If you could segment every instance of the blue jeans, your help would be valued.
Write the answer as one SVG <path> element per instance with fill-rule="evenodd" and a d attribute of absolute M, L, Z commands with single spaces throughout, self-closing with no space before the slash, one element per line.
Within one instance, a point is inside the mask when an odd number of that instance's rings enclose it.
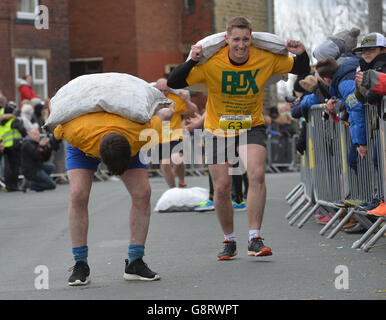
<path fill-rule="evenodd" d="M 55 189 L 56 187 L 56 183 L 51 179 L 49 175 L 52 173 L 56 166 L 52 163 L 46 162 L 47 163 L 43 163 L 43 169 L 36 172 L 34 176 L 30 179 L 30 189 L 36 191 L 41 191 Z"/>

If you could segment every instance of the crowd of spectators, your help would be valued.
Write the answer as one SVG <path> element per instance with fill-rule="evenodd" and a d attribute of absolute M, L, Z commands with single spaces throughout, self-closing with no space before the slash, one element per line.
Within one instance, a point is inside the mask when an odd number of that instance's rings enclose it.
<path fill-rule="evenodd" d="M 43 100 L 37 96 L 32 87 L 31 76 L 27 75 L 23 79 L 19 86 L 19 91 L 21 102 L 18 104 L 13 101 L 8 101 L 7 97 L 0 91 L 0 185 L 3 191 L 9 192 L 20 191 L 25 191 L 27 187 L 36 191 L 42 191 L 56 188 L 56 182 L 51 179 L 50 175 L 55 169 L 54 163 L 49 161 L 53 156 L 53 153 L 57 153 L 62 148 L 61 141 L 56 139 L 50 134 L 44 132 L 42 127 L 49 111 L 48 105 L 49 99 Z"/>

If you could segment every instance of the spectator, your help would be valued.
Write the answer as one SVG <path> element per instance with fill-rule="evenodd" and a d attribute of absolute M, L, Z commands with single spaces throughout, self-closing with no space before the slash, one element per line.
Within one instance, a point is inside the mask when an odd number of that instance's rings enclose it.
<path fill-rule="evenodd" d="M 350 133 L 352 143 L 352 147 L 349 153 L 349 162 L 351 167 L 356 171 L 356 161 L 357 163 L 356 150 L 363 159 L 367 155 L 366 125 L 364 111 L 362 104 L 355 98 L 355 75 L 358 64 L 355 60 L 346 60 L 340 65 L 332 58 L 327 58 L 319 61 L 316 66 L 316 69 L 320 78 L 325 84 L 329 85 L 331 94 L 336 97 L 329 100 L 326 105 L 326 111 L 330 113 L 336 113 L 336 103 L 340 104 L 340 109 L 345 109 L 349 115 Z"/>
<path fill-rule="evenodd" d="M 19 191 L 18 184 L 18 178 L 20 167 L 20 148 L 22 137 L 26 137 L 26 131 L 24 127 L 21 119 L 17 119 L 13 113 L 14 109 L 8 105 L 5 107 L 0 109 L 0 140 L 3 140 L 4 149 L 3 153 L 5 157 L 4 177 L 7 191 L 10 192 L 15 191 Z"/>
<path fill-rule="evenodd" d="M 21 147 L 21 170 L 26 179 L 28 179 L 30 183 L 30 189 L 38 192 L 48 190 L 56 189 L 56 183 L 51 179 L 50 175 L 53 171 L 55 167 L 54 163 L 48 162 L 52 152 L 52 148 L 47 138 L 40 139 L 40 133 L 37 127 L 37 123 L 31 129 L 27 131 L 27 137 L 23 139 Z"/>
<path fill-rule="evenodd" d="M 364 37 L 362 41 L 360 46 L 353 51 L 361 53 L 362 57 L 359 61 L 360 71 L 374 70 L 378 72 L 386 73 L 386 42 L 385 38 L 382 34 L 376 33 L 370 33 Z M 382 101 L 382 96 L 374 92 L 369 91 L 365 88 L 361 88 L 357 83 L 355 90 L 355 94 L 358 100 L 362 103 L 367 103 L 375 105 L 380 105 L 381 99 Z"/>
<path fill-rule="evenodd" d="M 26 100 L 24 99 L 30 100 L 34 98 L 37 98 L 37 94 L 35 92 L 32 87 L 32 76 L 30 75 L 26 75 L 24 76 L 23 76 L 19 86 L 20 100 L 21 101 Z"/>
<path fill-rule="evenodd" d="M 34 98 L 30 100 L 31 104 L 34 109 L 34 117 L 39 126 L 40 133 L 43 130 L 41 129 L 45 122 L 45 113 L 48 108 L 44 101 L 43 101 L 38 98 Z"/>

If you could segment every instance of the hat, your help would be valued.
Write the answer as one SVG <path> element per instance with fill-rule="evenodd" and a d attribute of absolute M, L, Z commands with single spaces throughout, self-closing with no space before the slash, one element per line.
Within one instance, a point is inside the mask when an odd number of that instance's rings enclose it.
<path fill-rule="evenodd" d="M 344 51 L 340 53 L 348 53 L 352 51 L 353 49 L 357 47 L 358 37 L 360 33 L 360 29 L 354 27 L 349 30 L 343 30 L 339 32 L 334 34 L 333 37 L 336 38 L 342 39 L 344 42 Z"/>
<path fill-rule="evenodd" d="M 308 74 L 304 74 L 302 75 L 298 75 L 294 83 L 293 88 L 294 91 L 304 93 L 306 90 L 300 85 L 300 81 L 304 79 L 307 75 Z"/>
<path fill-rule="evenodd" d="M 382 34 L 378 33 L 370 33 L 364 37 L 361 43 L 360 47 L 355 48 L 353 51 L 356 52 L 361 52 L 364 48 L 381 47 L 386 47 L 386 42 L 385 38 Z"/>
<path fill-rule="evenodd" d="M 313 57 L 314 55 L 315 59 L 319 61 L 320 60 L 329 57 L 336 59 L 340 56 L 341 52 L 339 46 L 331 39 L 327 39 L 318 45 L 313 52 Z"/>
<path fill-rule="evenodd" d="M 331 57 L 336 59 L 342 54 L 351 52 L 357 45 L 357 38 L 360 33 L 360 29 L 356 28 L 353 28 L 349 30 L 343 30 L 329 37 L 318 45 L 313 52 L 313 55 L 318 61 L 324 58 Z"/>
<path fill-rule="evenodd" d="M 33 98 L 30 100 L 30 105 L 31 103 L 32 107 L 34 107 L 39 104 L 42 104 L 42 101 L 38 98 Z"/>
<path fill-rule="evenodd" d="M 33 114 L 34 110 L 32 105 L 30 104 L 23 104 L 22 109 L 21 107 L 21 112 L 22 114 L 26 114 L 30 116 Z"/>
<path fill-rule="evenodd" d="M 308 92 L 313 92 L 313 90 L 318 83 L 317 79 L 316 77 L 312 75 L 308 75 L 305 79 L 299 81 L 300 86 L 305 90 Z"/>

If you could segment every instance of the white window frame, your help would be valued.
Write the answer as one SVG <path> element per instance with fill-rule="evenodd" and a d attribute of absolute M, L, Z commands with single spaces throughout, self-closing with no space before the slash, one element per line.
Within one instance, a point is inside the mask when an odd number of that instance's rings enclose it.
<path fill-rule="evenodd" d="M 19 65 L 25 65 L 26 67 L 26 74 L 29 74 L 30 70 L 30 60 L 27 58 L 15 58 L 15 81 L 17 85 L 18 83 L 23 79 L 18 77 L 19 73 Z"/>
<path fill-rule="evenodd" d="M 25 71 L 26 69 L 26 74 L 29 74 L 30 70 L 30 60 L 27 58 L 15 58 L 15 71 L 16 97 L 16 102 L 19 103 L 20 101 L 20 94 L 18 88 L 20 84 L 21 80 L 23 80 L 23 79 L 19 77 L 19 67 L 20 65 L 24 65 L 26 66 Z"/>
<path fill-rule="evenodd" d="M 43 85 L 44 91 L 44 96 L 42 97 L 43 99 L 48 98 L 48 87 L 47 82 L 48 84 L 47 77 L 47 60 L 44 59 L 34 58 L 32 60 L 32 74 L 31 72 L 32 77 L 32 81 L 33 85 Z M 37 79 L 36 77 L 35 70 L 35 66 L 38 66 L 36 65 L 41 65 L 43 70 L 43 79 Z"/>
<path fill-rule="evenodd" d="M 39 5 L 39 0 L 29 0 L 34 2 L 34 12 L 17 11 L 16 13 L 16 17 L 20 19 L 24 19 L 35 20 L 37 14 L 36 13 L 36 9 Z"/>

